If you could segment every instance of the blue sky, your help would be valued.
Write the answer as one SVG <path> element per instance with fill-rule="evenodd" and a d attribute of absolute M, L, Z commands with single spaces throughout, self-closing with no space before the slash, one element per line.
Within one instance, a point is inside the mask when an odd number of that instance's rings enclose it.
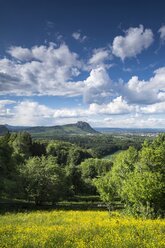
<path fill-rule="evenodd" d="M 0 124 L 7 123 L 13 125 L 55 125 L 76 122 L 80 120 L 89 122 L 93 127 L 138 127 L 142 128 L 151 127 L 164 128 L 165 124 L 165 19 L 164 11 L 165 2 L 160 0 L 148 1 L 114 0 L 110 1 L 74 0 L 46 1 L 0 0 Z"/>

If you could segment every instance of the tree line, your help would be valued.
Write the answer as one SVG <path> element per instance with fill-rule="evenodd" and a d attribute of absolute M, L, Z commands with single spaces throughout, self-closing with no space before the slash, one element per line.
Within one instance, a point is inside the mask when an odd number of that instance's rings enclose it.
<path fill-rule="evenodd" d="M 114 202 L 119 201 L 123 204 L 124 209 L 136 215 L 154 216 L 159 215 L 163 215 L 165 207 L 164 199 L 165 193 L 165 182 L 164 178 L 165 166 L 165 134 L 159 135 L 153 142 L 145 141 L 141 148 L 131 146 L 126 150 L 119 153 L 113 162 L 109 160 L 103 159 L 90 147 L 85 148 L 74 143 L 57 140 L 32 140 L 30 133 L 24 132 L 7 134 L 0 138 L 0 197 L 11 197 L 24 200 L 33 201 L 37 204 L 41 204 L 47 202 L 54 204 L 60 200 L 67 199 L 77 194 L 92 195 L 99 194 L 102 200 L 110 210 L 114 208 Z"/>
<path fill-rule="evenodd" d="M 85 149 L 71 143 L 57 140 L 45 140 L 33 141 L 29 133 L 25 132 L 20 132 L 18 133 L 13 133 L 0 137 L 0 193 L 1 197 L 9 197 L 35 201 L 36 204 L 41 204 L 45 202 L 52 202 L 52 204 L 60 200 L 66 199 L 77 194 L 96 194 L 96 189 L 93 185 L 89 185 L 85 180 L 83 169 L 81 169 L 81 163 L 89 159 L 93 163 L 99 163 L 108 168 L 107 161 L 95 158 L 91 149 Z"/>

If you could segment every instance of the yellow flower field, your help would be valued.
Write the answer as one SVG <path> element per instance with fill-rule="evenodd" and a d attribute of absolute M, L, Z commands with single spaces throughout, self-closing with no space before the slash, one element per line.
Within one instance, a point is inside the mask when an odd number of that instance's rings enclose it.
<path fill-rule="evenodd" d="M 149 220 L 135 219 L 130 217 L 126 217 L 114 212 L 110 216 L 108 212 L 102 211 L 36 211 L 38 212 L 11 214 L 7 214 L 0 216 L 0 247 L 11 247 L 15 248 L 20 247 L 26 248 L 27 247 L 34 247 L 75 248 L 83 248 L 87 247 L 92 248 L 118 248 L 122 247 L 141 248 L 145 247 L 154 248 L 165 247 L 165 220 Z"/>

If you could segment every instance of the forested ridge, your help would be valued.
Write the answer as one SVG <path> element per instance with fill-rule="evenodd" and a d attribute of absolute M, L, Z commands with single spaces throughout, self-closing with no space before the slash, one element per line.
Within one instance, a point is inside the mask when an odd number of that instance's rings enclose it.
<path fill-rule="evenodd" d="M 2 125 L 0 126 L 0 130 L 1 132 L 1 126 L 6 129 L 11 132 L 15 132 L 26 131 L 32 135 L 32 137 L 43 138 L 51 138 L 55 136 L 71 135 L 75 135 L 79 134 L 83 135 L 88 134 L 97 134 L 98 132 L 90 126 L 87 122 L 79 121 L 77 123 L 61 125 L 51 126 L 34 126 L 30 127 L 26 126 L 18 126 Z"/>
<path fill-rule="evenodd" d="M 100 195 L 100 199 L 105 203 L 109 210 L 115 209 L 115 202 L 120 202 L 124 210 L 135 215 L 156 216 L 164 214 L 165 206 L 164 198 L 165 194 L 165 134 L 161 134 L 152 141 L 147 139 L 142 143 L 143 139 L 139 137 L 139 140 L 128 138 L 123 139 L 107 135 L 100 135 L 85 137 L 81 136 L 69 137 L 67 141 L 63 138 L 63 140 L 33 140 L 28 132 L 20 132 L 16 133 L 8 133 L 0 138 L 0 198 L 9 198 L 20 199 L 28 201 L 34 201 L 36 205 L 41 205 L 46 202 L 47 203 L 56 204 L 58 201 L 65 200 L 76 195 Z M 123 150 L 116 155 L 114 160 L 102 159 L 105 155 L 113 153 L 120 150 Z"/>

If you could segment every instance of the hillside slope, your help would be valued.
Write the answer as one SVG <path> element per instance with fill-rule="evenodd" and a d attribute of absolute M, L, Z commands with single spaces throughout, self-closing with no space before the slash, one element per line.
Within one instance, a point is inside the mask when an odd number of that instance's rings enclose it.
<path fill-rule="evenodd" d="M 99 133 L 95 130 L 86 122 L 79 121 L 78 123 L 72 124 L 60 125 L 47 127 L 43 126 L 27 127 L 21 127 L 23 126 L 18 127 L 12 126 L 7 126 L 10 131 L 12 132 L 25 131 L 29 132 L 32 136 L 42 136 L 42 137 L 58 135 L 81 135 L 94 134 Z"/>

